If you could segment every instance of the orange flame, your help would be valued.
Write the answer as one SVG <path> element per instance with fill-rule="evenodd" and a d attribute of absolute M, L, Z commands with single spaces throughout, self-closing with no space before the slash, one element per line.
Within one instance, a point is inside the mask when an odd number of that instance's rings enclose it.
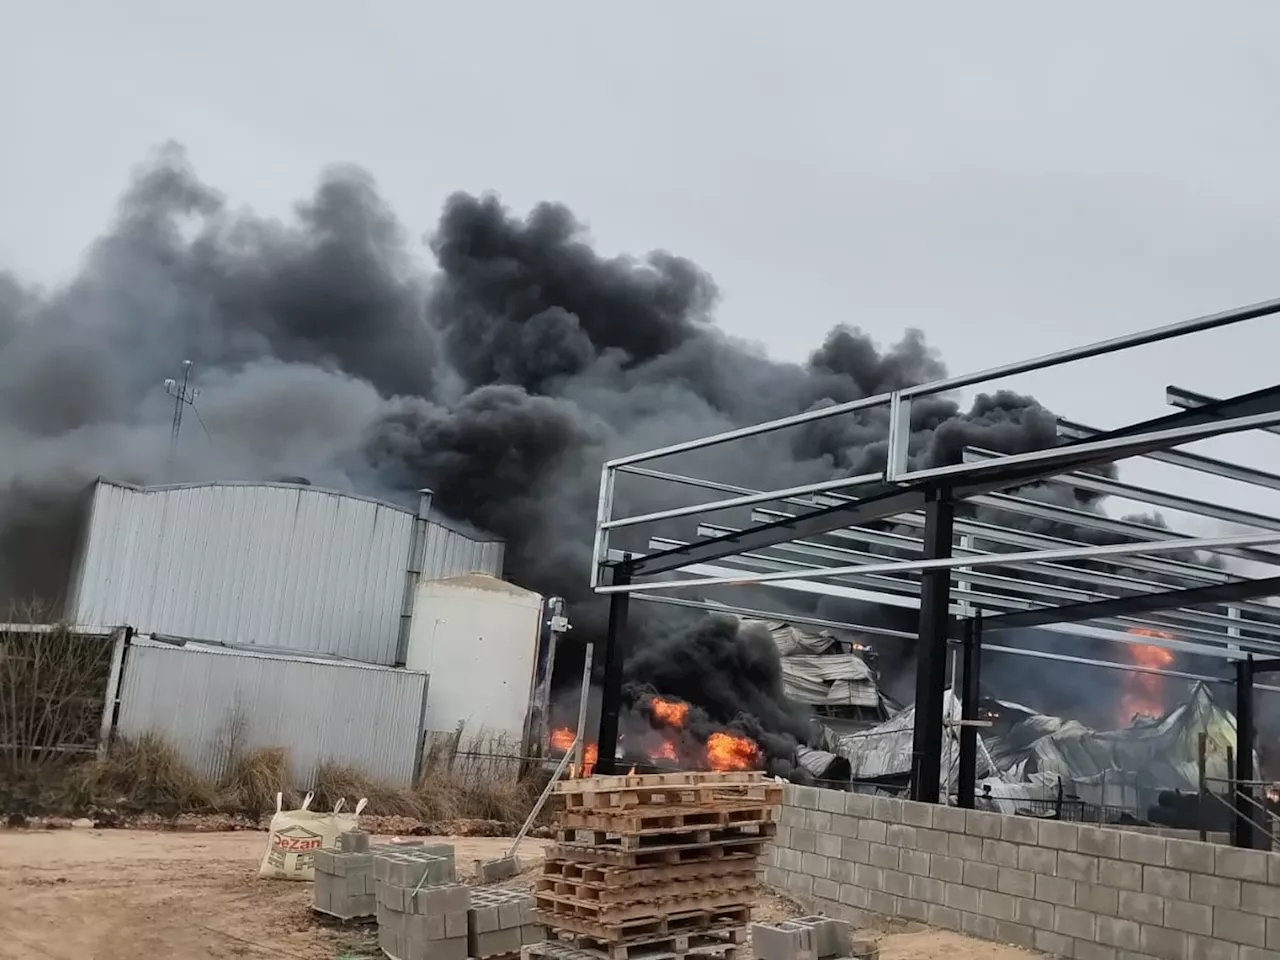
<path fill-rule="evenodd" d="M 689 711 L 689 704 L 681 702 L 665 700 L 658 697 L 652 697 L 650 704 L 654 717 L 670 726 L 678 728 L 682 727 L 686 721 Z"/>
<path fill-rule="evenodd" d="M 1161 717 L 1165 711 L 1165 702 L 1163 676 L 1147 673 L 1132 673 L 1127 675 L 1125 681 L 1126 691 L 1121 702 L 1119 720 L 1120 725 L 1127 725 L 1136 717 Z M 1151 669 L 1164 669 L 1174 662 L 1174 654 L 1166 648 L 1150 644 L 1133 644 L 1128 646 L 1131 658 L 1135 665 Z M 1148 628 L 1130 628 L 1128 632 L 1133 635 L 1172 640 L 1172 635 Z"/>
<path fill-rule="evenodd" d="M 716 732 L 709 736 L 705 745 L 707 762 L 710 769 L 722 771 L 756 769 L 759 763 L 759 750 L 756 744 L 750 739 L 733 735 L 725 732 Z"/>
<path fill-rule="evenodd" d="M 649 748 L 646 752 L 651 759 L 658 760 L 669 760 L 674 761 L 678 759 L 675 747 L 670 741 L 664 740 L 654 746 Z"/>
<path fill-rule="evenodd" d="M 584 747 L 582 769 L 578 770 L 571 766 L 568 772 L 568 777 L 572 779 L 578 776 L 586 777 L 590 776 L 598 758 L 597 745 L 588 742 Z M 560 754 L 564 754 L 573 746 L 575 735 L 574 731 L 568 728 L 557 728 L 552 731 L 550 737 L 550 745 L 553 751 Z"/>

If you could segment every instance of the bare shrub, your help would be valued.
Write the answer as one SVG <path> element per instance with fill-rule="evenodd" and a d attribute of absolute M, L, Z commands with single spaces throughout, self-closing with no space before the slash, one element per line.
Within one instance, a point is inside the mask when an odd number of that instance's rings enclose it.
<path fill-rule="evenodd" d="M 131 812 L 154 812 L 166 815 L 219 812 L 224 806 L 217 786 L 193 769 L 171 744 L 157 734 L 145 734 L 135 738 L 118 738 L 103 758 L 92 761 L 76 771 L 72 778 L 72 790 L 82 801 L 97 806 L 108 806 Z"/>

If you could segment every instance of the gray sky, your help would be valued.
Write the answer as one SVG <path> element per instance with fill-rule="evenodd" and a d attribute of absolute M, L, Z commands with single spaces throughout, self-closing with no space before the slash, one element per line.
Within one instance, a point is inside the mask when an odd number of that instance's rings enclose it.
<path fill-rule="evenodd" d="M 428 231 L 449 191 L 494 189 L 520 210 L 543 198 L 569 203 L 608 252 L 670 248 L 709 269 L 722 288 L 721 326 L 783 357 L 801 359 L 836 321 L 858 324 L 886 342 L 919 325 L 955 373 L 1279 295 L 1280 181 L 1276 174 L 1280 133 L 1280 5 L 1262 2 L 935 2 L 914 4 L 714 2 L 644 4 L 299 0 L 226 0 L 216 5 L 132 0 L 6 4 L 0 14 L 0 265 L 46 283 L 65 276 L 107 218 L 132 166 L 168 137 L 184 142 L 203 177 L 238 201 L 284 215 L 330 161 L 366 166 L 414 232 Z M 1016 382 L 1062 414 L 1103 427 L 1162 413 L 1166 382 L 1223 395 L 1274 382 L 1280 320 L 1260 320 L 1232 331 Z M 1280 437 L 1266 436 L 1207 449 L 1280 470 Z"/>

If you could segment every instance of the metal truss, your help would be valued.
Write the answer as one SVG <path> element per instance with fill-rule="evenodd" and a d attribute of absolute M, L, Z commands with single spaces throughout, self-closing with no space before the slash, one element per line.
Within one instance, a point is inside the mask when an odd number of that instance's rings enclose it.
<path fill-rule="evenodd" d="M 942 695 L 948 644 L 964 651 L 966 707 L 975 696 L 983 637 L 1001 633 L 1008 639 L 990 651 L 1122 668 L 1126 665 L 1019 648 L 1016 629 L 1032 626 L 1123 643 L 1148 643 L 1232 662 L 1252 693 L 1255 657 L 1280 659 L 1280 606 L 1263 601 L 1280 593 L 1280 547 L 1280 518 L 1237 507 L 1229 497 L 1212 502 L 1107 478 L 1096 468 L 1135 457 L 1256 489 L 1280 491 L 1280 475 L 1178 449 L 1196 441 L 1249 430 L 1280 434 L 1280 384 L 1225 399 L 1168 386 L 1170 414 L 1107 431 L 1060 419 L 1057 446 L 1013 455 L 966 448 L 959 462 L 919 467 L 908 457 L 912 404 L 917 400 L 1280 313 L 1278 299 L 967 374 L 610 460 L 602 467 L 591 580 L 594 591 L 612 597 L 599 748 L 601 773 L 613 768 L 628 599 L 851 629 L 916 644 L 918 655 L 914 799 L 939 800 Z M 808 423 L 874 411 L 890 424 L 885 466 L 876 472 L 765 491 L 678 472 L 654 461 L 687 462 L 696 452 Z M 839 597 L 917 611 L 920 625 L 914 633 L 759 611 L 760 595 L 774 592 Z M 1072 497 L 1042 497 L 1036 487 L 1115 497 L 1242 531 L 1209 537 L 1064 505 Z M 670 509 L 614 516 L 619 482 L 663 485 L 668 502 L 681 490 L 693 501 Z M 752 607 L 719 603 L 720 590 L 745 584 L 754 588 Z M 1237 711 L 1250 719 L 1252 706 L 1238 700 Z M 962 764 L 972 740 L 962 736 Z M 1252 750 L 1236 752 L 1251 764 Z"/>

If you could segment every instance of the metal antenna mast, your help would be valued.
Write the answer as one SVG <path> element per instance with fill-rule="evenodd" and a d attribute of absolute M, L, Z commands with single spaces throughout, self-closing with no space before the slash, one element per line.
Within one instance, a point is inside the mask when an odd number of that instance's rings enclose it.
<path fill-rule="evenodd" d="M 193 361 L 185 359 L 182 364 L 183 374 L 180 384 L 176 379 L 168 378 L 164 381 L 165 391 L 175 398 L 170 440 L 166 470 L 167 478 L 172 479 L 174 465 L 185 406 L 194 404 L 199 395 L 198 388 L 188 387 Z"/>

